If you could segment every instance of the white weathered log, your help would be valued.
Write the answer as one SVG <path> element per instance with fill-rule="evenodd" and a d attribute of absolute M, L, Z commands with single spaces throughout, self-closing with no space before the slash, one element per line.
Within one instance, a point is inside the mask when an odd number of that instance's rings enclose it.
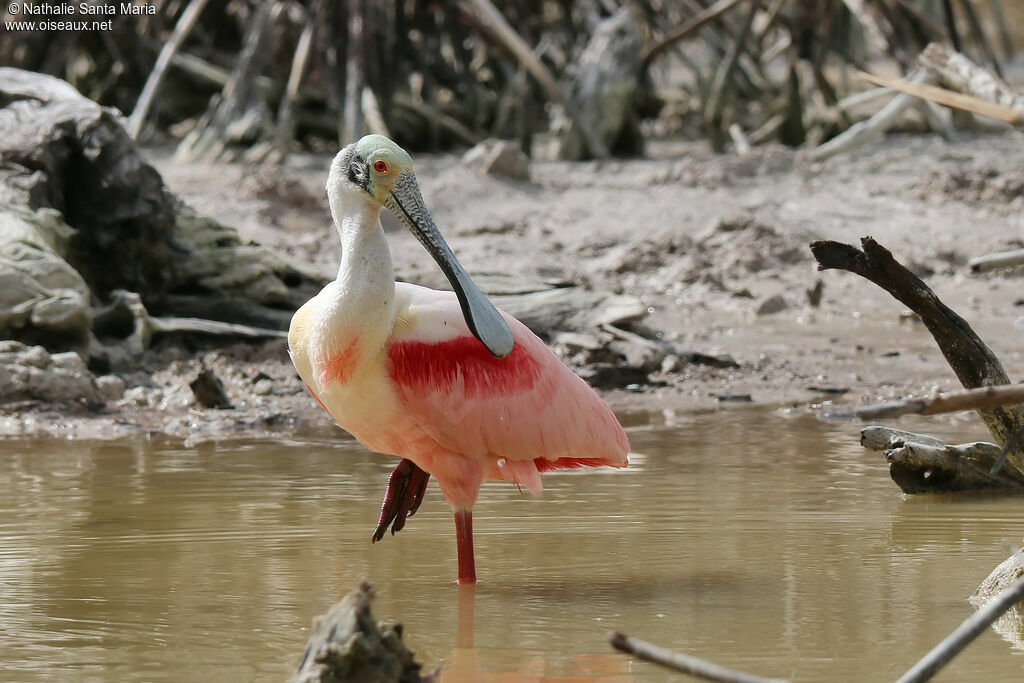
<path fill-rule="evenodd" d="M 861 429 L 861 444 L 866 448 L 877 451 L 883 451 L 894 447 L 897 443 L 909 441 L 939 447 L 945 446 L 945 441 L 936 437 L 881 426 L 873 425 Z"/>
<path fill-rule="evenodd" d="M 865 448 L 883 452 L 892 477 L 905 493 L 929 493 L 985 489 L 992 490 L 1013 490 L 1022 488 L 1022 482 L 1011 470 L 1001 474 L 996 467 L 1004 449 L 994 443 L 978 442 L 950 445 L 935 437 L 878 426 L 870 426 L 861 430 L 861 443 Z"/>
<path fill-rule="evenodd" d="M 986 69 L 976 64 L 963 55 L 940 43 L 932 43 L 926 47 L 919 57 L 920 64 L 950 88 L 998 105 L 1024 113 L 1024 95 L 1016 92 L 997 76 Z"/>
<path fill-rule="evenodd" d="M 1024 265 L 1024 249 L 1013 250 L 975 257 L 968 262 L 971 271 L 976 273 L 981 272 Z"/>
<path fill-rule="evenodd" d="M 814 161 L 821 161 L 838 154 L 850 151 L 883 134 L 897 122 L 907 108 L 915 102 L 916 98 L 909 94 L 901 93 L 868 120 L 857 123 L 842 134 L 830 140 L 811 151 L 810 156 Z M 927 84 L 935 78 L 923 69 L 913 74 L 909 82 L 916 84 Z"/>

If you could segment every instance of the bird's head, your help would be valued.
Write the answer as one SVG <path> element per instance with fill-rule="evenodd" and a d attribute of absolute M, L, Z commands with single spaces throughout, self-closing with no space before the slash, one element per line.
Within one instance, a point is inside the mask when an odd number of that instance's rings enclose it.
<path fill-rule="evenodd" d="M 455 292 L 470 330 L 495 357 L 502 358 L 512 351 L 514 344 L 512 333 L 501 315 L 468 276 L 444 240 L 424 202 L 412 166 L 412 160 L 408 153 L 385 136 L 373 134 L 366 136 L 342 149 L 333 161 L 328 182 L 328 195 L 337 219 L 338 193 L 355 194 L 387 208 L 407 227 L 433 257 L 447 277 Z"/>
<path fill-rule="evenodd" d="M 388 206 L 388 200 L 398 185 L 409 180 L 415 184 L 412 159 L 403 149 L 385 136 L 373 134 L 364 137 L 343 149 L 335 159 L 336 168 L 332 168 L 332 175 L 351 190 L 360 191 L 384 206 Z"/>

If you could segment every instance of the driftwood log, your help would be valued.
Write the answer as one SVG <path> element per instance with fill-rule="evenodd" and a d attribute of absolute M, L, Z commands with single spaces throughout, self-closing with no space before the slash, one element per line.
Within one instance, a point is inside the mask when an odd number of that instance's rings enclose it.
<path fill-rule="evenodd" d="M 851 245 L 830 241 L 818 241 L 809 245 L 820 270 L 835 269 L 847 270 L 867 279 L 884 289 L 919 316 L 963 386 L 968 389 L 1010 384 L 1009 378 L 1001 362 L 964 319 L 943 303 L 927 285 L 896 260 L 889 251 L 869 237 L 861 239 L 863 251 Z M 920 457 L 922 449 L 907 448 L 899 451 L 890 450 L 890 472 L 897 484 L 907 492 L 964 490 L 979 487 L 979 480 L 972 476 L 979 468 L 969 463 L 942 469 L 937 459 Z M 978 408 L 978 412 L 1000 449 L 1009 446 L 1006 464 L 1000 474 L 1007 488 L 1024 488 L 1024 450 L 1012 440 L 1024 425 L 1024 405 L 999 405 Z M 956 459 L 950 459 L 951 465 L 956 465 Z"/>
<path fill-rule="evenodd" d="M 60 350 L 72 349 L 100 364 L 111 361 L 106 343 L 116 346 L 128 338 L 143 346 L 152 334 L 176 330 L 235 336 L 274 334 L 285 328 L 292 312 L 316 291 L 320 283 L 273 251 L 242 240 L 233 230 L 194 213 L 167 191 L 158 173 L 146 162 L 124 128 L 124 120 L 116 111 L 98 106 L 59 79 L 10 68 L 0 69 L 0 335 Z"/>
<path fill-rule="evenodd" d="M 370 609 L 373 592 L 369 583 L 363 579 L 360 585 L 336 604 L 324 615 L 314 620 L 313 630 L 292 683 L 339 683 L 343 681 L 414 683 L 424 680 L 420 675 L 421 667 L 402 640 L 402 628 L 400 624 L 377 624 Z"/>
<path fill-rule="evenodd" d="M 861 445 L 872 450 L 882 451 L 887 462 L 891 464 L 890 475 L 905 493 L 926 493 L 938 491 L 953 491 L 990 489 L 1001 490 L 1021 488 L 1020 479 L 1000 471 L 993 474 L 993 467 L 1004 450 L 995 444 L 984 442 L 949 445 L 935 437 L 879 426 L 870 426 L 861 430 Z"/>

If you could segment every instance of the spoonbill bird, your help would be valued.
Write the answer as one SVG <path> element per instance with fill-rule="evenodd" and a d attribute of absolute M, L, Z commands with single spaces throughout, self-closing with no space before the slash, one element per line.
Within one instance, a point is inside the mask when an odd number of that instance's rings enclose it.
<path fill-rule="evenodd" d="M 471 512 L 483 480 L 505 480 L 537 494 L 542 490 L 541 471 L 604 465 L 624 468 L 629 450 L 628 439 L 610 409 L 584 381 L 571 372 L 529 329 L 513 317 L 496 309 L 468 276 L 440 234 L 423 201 L 408 154 L 385 136 L 369 135 L 339 151 L 332 163 L 327 183 L 330 209 L 343 246 L 338 277 L 293 315 L 288 335 L 292 361 L 311 394 L 338 423 L 369 449 L 404 458 L 391 475 L 373 541 L 380 540 L 390 523 L 395 533 L 420 505 L 429 476 L 433 474 L 455 515 L 459 584 L 476 582 Z M 439 291 L 395 281 L 389 249 L 379 218 L 385 206 L 416 236 L 447 276 L 455 292 Z"/>

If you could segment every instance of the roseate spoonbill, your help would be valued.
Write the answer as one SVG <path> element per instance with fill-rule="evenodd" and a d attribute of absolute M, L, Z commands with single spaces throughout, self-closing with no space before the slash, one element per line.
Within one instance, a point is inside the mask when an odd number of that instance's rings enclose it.
<path fill-rule="evenodd" d="M 289 348 L 293 363 L 312 395 L 337 423 L 370 449 L 404 458 L 391 475 L 374 540 L 380 540 L 391 522 L 393 534 L 419 506 L 430 474 L 435 477 L 455 516 L 459 583 L 475 583 L 471 512 L 483 480 L 505 480 L 539 494 L 542 471 L 603 465 L 625 467 L 629 441 L 610 409 L 585 382 L 574 374 L 521 322 L 497 310 L 470 279 L 441 236 L 422 199 L 407 152 L 385 137 L 371 134 L 339 151 L 332 163 L 327 183 L 330 209 L 343 246 L 338 277 L 294 314 L 289 331 Z M 416 236 L 447 276 L 455 292 L 439 291 L 395 281 L 389 248 L 378 216 L 385 206 Z"/>

